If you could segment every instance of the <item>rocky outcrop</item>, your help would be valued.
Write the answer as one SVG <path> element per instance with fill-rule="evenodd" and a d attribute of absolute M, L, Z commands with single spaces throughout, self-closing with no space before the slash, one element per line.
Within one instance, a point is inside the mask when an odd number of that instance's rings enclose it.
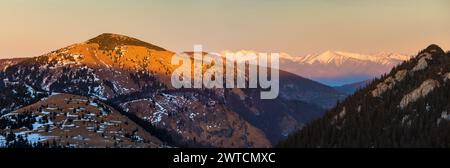
<path fill-rule="evenodd" d="M 409 105 L 410 103 L 414 102 L 420 98 L 421 98 L 427 95 L 437 87 L 441 86 L 440 85 L 438 81 L 431 79 L 424 81 L 420 86 L 420 87 L 414 90 L 408 94 L 403 97 L 400 103 L 400 108 L 402 108 L 402 109 Z"/>
<path fill-rule="evenodd" d="M 375 97 L 379 97 L 386 91 L 393 88 L 395 85 L 397 83 L 403 80 L 407 73 L 407 71 L 405 70 L 401 70 L 397 72 L 394 77 L 388 77 L 385 81 L 378 84 L 375 90 L 372 91 L 372 96 Z"/>
<path fill-rule="evenodd" d="M 421 57 L 418 62 L 416 66 L 412 69 L 412 72 L 414 72 L 418 71 L 423 70 L 428 67 L 428 63 L 427 60 L 432 60 L 432 55 L 429 53 L 424 53 L 419 57 Z"/>
<path fill-rule="evenodd" d="M 446 81 L 450 80 L 450 71 L 448 74 L 447 72 L 444 76 L 444 82 L 448 82 Z"/>

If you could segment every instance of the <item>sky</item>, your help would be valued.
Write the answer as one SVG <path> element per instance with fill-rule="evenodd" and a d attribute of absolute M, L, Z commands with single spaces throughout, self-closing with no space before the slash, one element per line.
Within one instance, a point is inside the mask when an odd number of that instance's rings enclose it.
<path fill-rule="evenodd" d="M 333 50 L 363 53 L 392 52 L 413 54 L 433 43 L 439 45 L 446 50 L 450 50 L 450 1 L 446 0 L 313 0 L 309 1 L 295 0 L 94 0 L 0 0 L 0 58 L 37 56 L 76 43 L 83 42 L 105 32 L 122 34 L 140 39 L 173 51 L 192 51 L 195 44 L 202 44 L 205 50 L 215 52 L 226 50 L 254 50 L 264 52 L 286 52 L 292 55 L 303 55 Z"/>

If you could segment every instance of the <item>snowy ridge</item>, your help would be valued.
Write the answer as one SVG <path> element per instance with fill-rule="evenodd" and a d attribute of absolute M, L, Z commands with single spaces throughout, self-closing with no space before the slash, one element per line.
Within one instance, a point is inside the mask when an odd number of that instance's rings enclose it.
<path fill-rule="evenodd" d="M 371 62 L 380 64 L 385 65 L 396 64 L 400 62 L 409 60 L 412 56 L 406 54 L 392 53 L 382 52 L 374 54 L 362 54 L 349 52 L 337 51 L 326 51 L 319 54 L 311 54 L 304 56 L 294 56 L 287 54 L 289 53 L 280 52 L 280 59 L 295 62 L 301 64 L 313 64 L 317 63 L 322 64 L 330 64 L 341 65 L 348 61 L 354 61 Z M 242 50 L 234 52 L 227 50 L 220 53 L 224 56 L 229 53 L 237 55 L 241 55 L 243 56 L 255 54 L 257 55 L 259 52 L 251 50 Z"/>
<path fill-rule="evenodd" d="M 292 60 L 292 61 L 305 64 L 313 64 L 317 63 L 322 64 L 330 64 L 341 65 L 348 61 L 352 61 L 371 62 L 380 64 L 385 65 L 396 64 L 400 62 L 408 60 L 410 57 L 406 55 L 394 53 L 383 53 L 370 55 L 368 54 L 361 54 L 348 52 L 336 51 L 327 51 L 317 55 L 309 55 Z"/>

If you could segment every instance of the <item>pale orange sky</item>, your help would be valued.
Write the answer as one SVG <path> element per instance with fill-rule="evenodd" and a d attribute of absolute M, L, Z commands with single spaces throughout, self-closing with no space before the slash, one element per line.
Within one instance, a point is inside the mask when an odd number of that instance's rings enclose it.
<path fill-rule="evenodd" d="M 0 58 L 6 58 L 22 56 L 37 56 L 73 43 L 82 42 L 104 32 L 117 33 L 132 36 L 174 51 L 191 51 L 194 44 L 203 44 L 206 51 L 239 50 L 244 49 L 261 51 L 286 52 L 292 55 L 301 55 L 329 50 L 338 50 L 364 53 L 385 52 L 415 53 L 432 43 L 436 43 L 446 50 L 450 50 L 450 1 L 446 0 L 323 0 L 308 1 L 292 0 L 171 0 L 80 0 L 72 1 L 50 0 L 0 0 Z"/>

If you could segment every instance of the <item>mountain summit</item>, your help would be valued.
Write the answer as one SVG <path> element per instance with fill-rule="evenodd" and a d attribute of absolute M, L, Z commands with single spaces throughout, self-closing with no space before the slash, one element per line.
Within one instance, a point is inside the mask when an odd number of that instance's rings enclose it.
<path fill-rule="evenodd" d="M 127 45 L 136 46 L 140 46 L 144 47 L 158 51 L 166 51 L 166 49 L 157 46 L 134 38 L 123 35 L 116 34 L 110 33 L 104 33 L 102 34 L 85 42 L 88 44 L 90 44 L 94 43 L 99 44 L 100 48 L 100 49 L 107 50 L 113 50 L 115 47 L 120 46 Z"/>
<path fill-rule="evenodd" d="M 425 53 L 427 52 L 430 53 L 444 54 L 445 53 L 443 49 L 437 45 L 435 44 L 433 44 L 429 46 L 424 50 L 423 49 L 422 53 L 426 52 Z"/>

